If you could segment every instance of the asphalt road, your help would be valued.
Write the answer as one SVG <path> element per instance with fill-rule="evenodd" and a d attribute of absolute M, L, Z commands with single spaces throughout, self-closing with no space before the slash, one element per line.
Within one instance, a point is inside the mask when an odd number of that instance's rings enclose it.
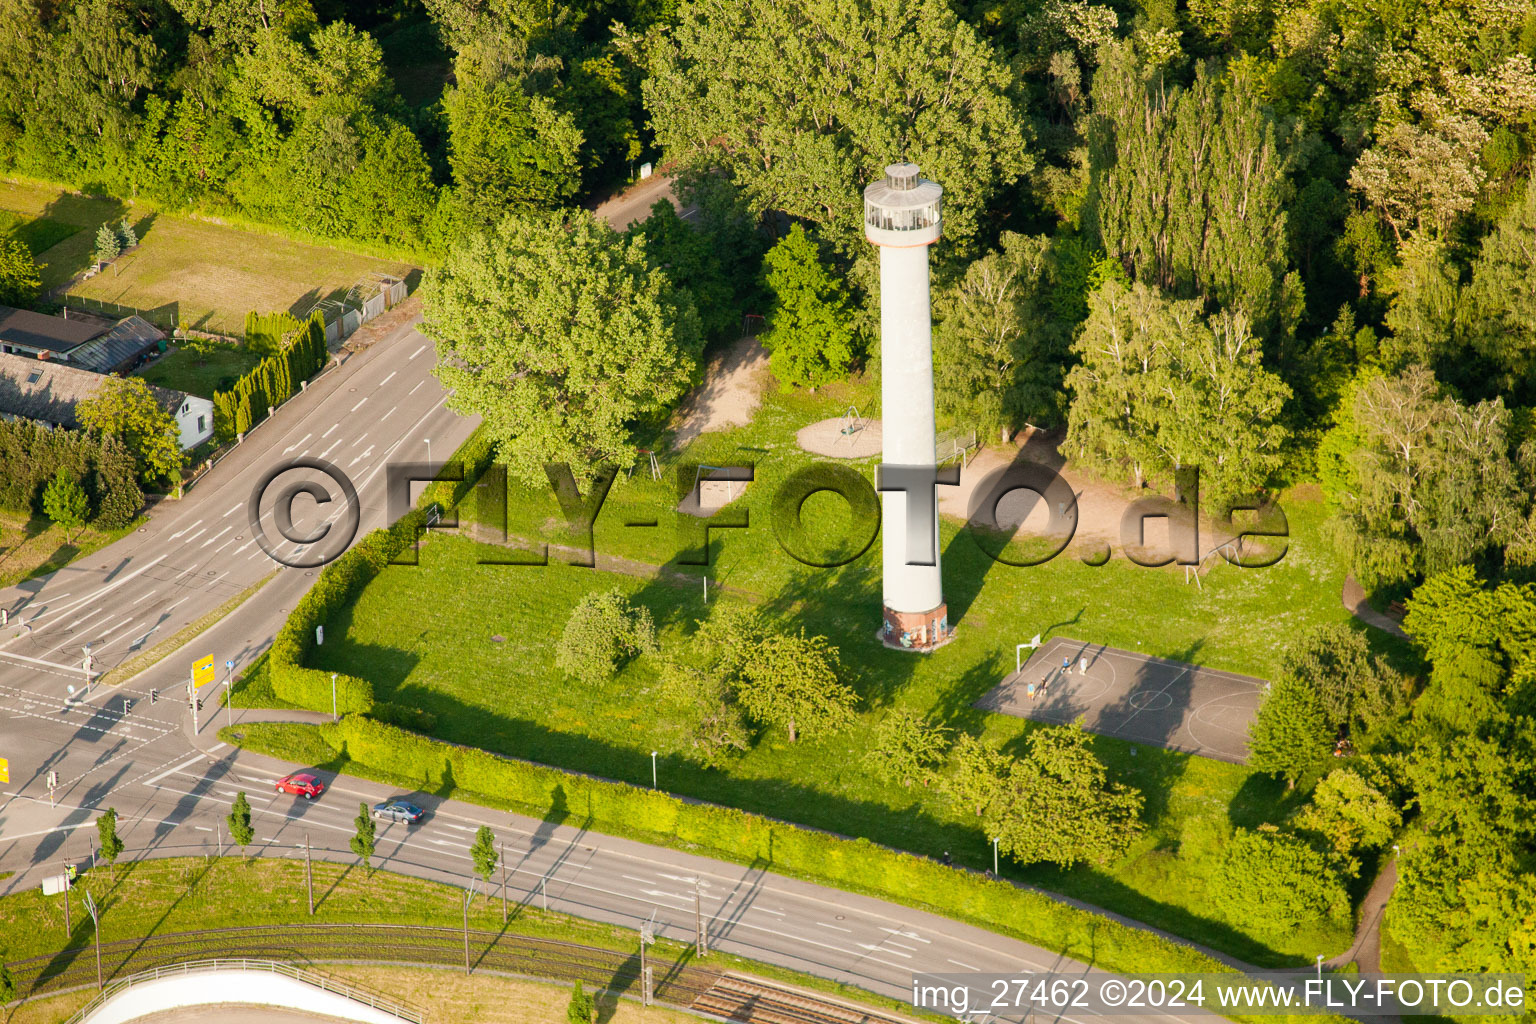
<path fill-rule="evenodd" d="M 323 458 L 353 478 L 362 502 L 359 536 L 386 520 L 382 473 L 386 460 L 417 460 L 448 457 L 474 426 L 445 409 L 446 394 L 431 376 L 432 345 L 409 324 L 326 373 L 241 444 L 180 501 L 161 503 L 143 529 L 48 578 L 0 592 L 12 621 L 0 634 L 0 756 L 9 759 L 9 782 L 0 786 L 0 842 L 1 893 L 35 886 L 69 862 L 89 863 L 96 816 L 109 805 L 118 810 L 129 857 L 201 854 L 216 851 L 230 800 L 241 790 L 253 798 L 258 854 L 296 856 L 307 834 L 317 857 L 352 861 L 346 848 L 358 801 L 377 802 L 392 791 L 365 781 L 343 777 L 316 803 L 275 794 L 272 780 L 295 767 L 220 745 L 215 730 L 228 719 L 211 690 L 195 735 L 183 695 L 192 660 L 212 654 L 223 682 L 227 660 L 239 671 L 263 650 L 318 570 L 279 567 L 253 538 L 245 512 L 254 484 L 270 467 L 303 454 Z M 433 812 L 421 826 L 382 825 L 377 862 L 385 868 L 462 885 L 472 876 L 468 844 L 478 825 L 489 823 L 506 843 L 509 895 L 575 915 L 632 926 L 654 919 L 661 935 L 688 941 L 695 935 L 695 886 L 711 947 L 837 979 L 900 998 L 910 993 L 913 972 L 1087 970 L 1052 953 L 938 916 L 745 867 L 454 802 L 420 798 Z M 120 686 L 70 702 L 67 687 L 83 685 L 82 648 L 89 643 L 96 673 L 108 672 L 275 572 L 269 583 L 186 646 Z M 304 505 L 294 515 L 301 532 L 337 520 L 337 505 Z M 630 216 L 662 193 L 633 195 L 604 215 Z M 45 779 L 57 771 L 59 784 L 50 794 Z"/>

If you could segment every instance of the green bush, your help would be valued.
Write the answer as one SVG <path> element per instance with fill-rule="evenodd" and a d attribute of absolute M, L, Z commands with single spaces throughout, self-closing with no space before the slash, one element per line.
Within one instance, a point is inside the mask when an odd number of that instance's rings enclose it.
<path fill-rule="evenodd" d="M 300 600 L 275 638 L 268 656 L 268 674 L 274 694 L 283 701 L 312 710 L 327 712 L 332 711 L 332 673 L 304 667 L 315 643 L 315 628 L 325 624 L 334 612 L 354 600 L 361 591 L 396 556 L 414 543 L 424 527 L 425 513 L 419 509 L 409 513 L 390 527 L 373 531 L 335 561 L 325 567 L 311 589 Z M 374 709 L 373 687 L 370 681 L 337 672 L 334 697 L 335 709 L 341 713 L 363 713 Z"/>

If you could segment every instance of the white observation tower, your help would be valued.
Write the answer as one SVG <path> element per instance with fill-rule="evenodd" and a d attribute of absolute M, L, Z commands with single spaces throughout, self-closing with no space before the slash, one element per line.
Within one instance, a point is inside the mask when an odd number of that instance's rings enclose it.
<path fill-rule="evenodd" d="M 881 345 L 883 465 L 936 469 L 935 424 L 928 247 L 940 238 L 942 189 L 937 183 L 921 178 L 916 164 L 900 163 L 886 167 L 886 177 L 867 186 L 864 193 L 866 239 L 880 248 Z M 942 593 L 936 488 L 930 486 L 884 491 L 882 498 L 883 623 L 880 637 L 887 646 L 925 652 L 948 641 L 953 635 Z M 931 523 L 930 544 L 908 536 L 908 523 Z M 908 506 L 920 502 L 927 508 Z"/>

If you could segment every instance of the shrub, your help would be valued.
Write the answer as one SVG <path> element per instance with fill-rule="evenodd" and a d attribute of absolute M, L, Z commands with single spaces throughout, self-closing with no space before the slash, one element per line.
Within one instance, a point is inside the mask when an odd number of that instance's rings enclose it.
<path fill-rule="evenodd" d="M 248 316 L 246 330 L 257 340 L 253 350 L 270 352 L 266 358 L 236 381 L 231 389 L 216 391 L 213 398 L 216 433 L 222 441 L 244 433 L 266 416 L 268 408 L 278 406 L 300 388 L 301 383 L 322 369 L 329 358 L 324 335 L 324 321 L 318 312 L 302 323 L 283 313 L 264 318 L 253 313 Z M 272 331 L 282 331 L 274 341 Z"/>
<path fill-rule="evenodd" d="M 1213 903 L 1228 921 L 1241 922 L 1257 931 L 1279 936 L 1295 931 L 1298 927 L 1321 918 L 1347 922 L 1350 911 L 1349 896 L 1331 858 L 1295 835 L 1275 831 L 1238 829 L 1229 843 L 1224 857 L 1208 887 Z"/>
<path fill-rule="evenodd" d="M 595 685 L 611 677 L 623 658 L 656 651 L 655 624 L 648 610 L 632 606 L 620 590 L 585 595 L 573 610 L 557 646 L 556 665 L 560 670 L 588 685 Z"/>

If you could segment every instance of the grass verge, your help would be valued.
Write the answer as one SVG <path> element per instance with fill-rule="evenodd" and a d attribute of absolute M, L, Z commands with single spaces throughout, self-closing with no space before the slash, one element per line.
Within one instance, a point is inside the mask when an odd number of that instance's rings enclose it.
<path fill-rule="evenodd" d="M 0 510 L 0 588 L 12 586 L 23 581 L 54 572 L 113 543 L 143 524 L 144 520 L 140 518 L 117 530 L 107 530 L 88 525 L 77 529 L 66 529 L 51 523 L 45 516 Z"/>

